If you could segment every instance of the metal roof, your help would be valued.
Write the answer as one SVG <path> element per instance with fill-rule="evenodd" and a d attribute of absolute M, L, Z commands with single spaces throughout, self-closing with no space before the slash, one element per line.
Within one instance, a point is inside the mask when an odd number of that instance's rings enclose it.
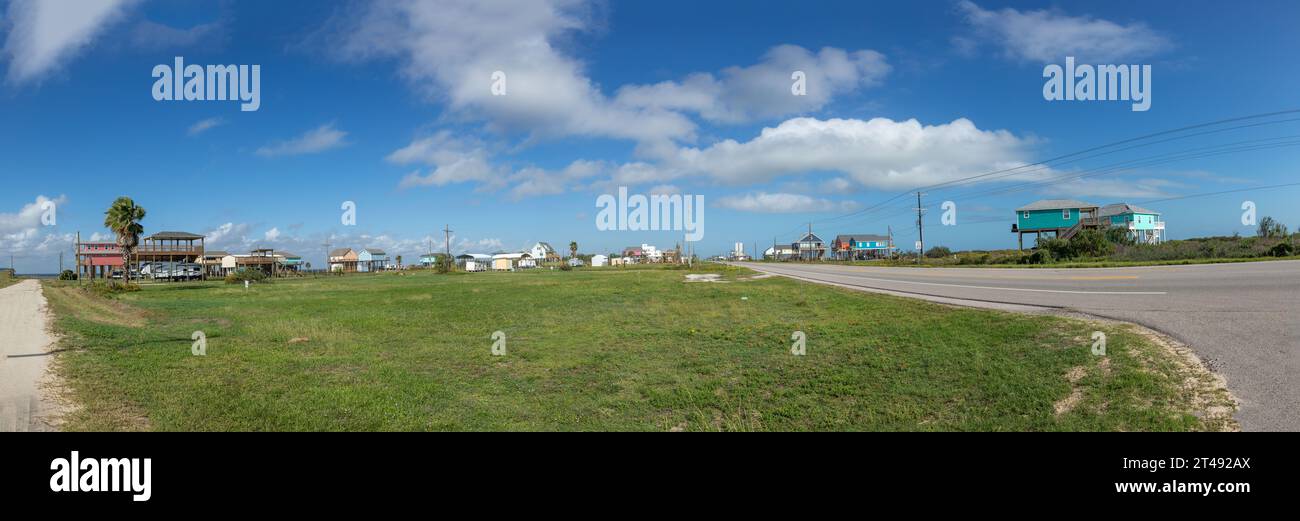
<path fill-rule="evenodd" d="M 368 248 L 365 250 L 373 255 L 386 255 L 385 251 L 381 249 L 372 248 Z"/>
<path fill-rule="evenodd" d="M 1023 207 L 1017 208 L 1017 212 L 1027 211 L 1044 210 L 1075 209 L 1078 208 L 1098 208 L 1097 205 L 1076 200 L 1066 199 L 1050 199 L 1037 201 Z"/>
<path fill-rule="evenodd" d="M 1103 217 L 1108 216 L 1127 214 L 1131 213 L 1160 215 L 1160 213 L 1152 210 L 1147 209 L 1126 203 L 1117 203 L 1104 206 L 1100 210 L 1098 215 Z"/>
<path fill-rule="evenodd" d="M 146 237 L 144 239 L 163 240 L 183 240 L 202 239 L 206 236 L 185 232 L 169 231 L 162 231 Z"/>
<path fill-rule="evenodd" d="M 346 256 L 349 252 L 354 251 L 350 248 L 343 248 L 332 250 L 329 254 L 330 257 L 342 257 Z"/>

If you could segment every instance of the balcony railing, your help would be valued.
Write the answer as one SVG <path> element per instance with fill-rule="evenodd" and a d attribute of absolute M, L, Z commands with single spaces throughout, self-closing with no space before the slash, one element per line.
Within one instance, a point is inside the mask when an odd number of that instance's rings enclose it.
<path fill-rule="evenodd" d="M 134 250 L 138 254 L 196 254 L 202 252 L 204 249 L 198 246 L 174 245 L 140 245 Z"/>

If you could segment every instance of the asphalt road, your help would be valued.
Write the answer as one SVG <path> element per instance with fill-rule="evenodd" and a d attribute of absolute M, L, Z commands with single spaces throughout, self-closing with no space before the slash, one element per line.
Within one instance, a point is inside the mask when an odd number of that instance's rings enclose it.
<path fill-rule="evenodd" d="M 1300 300 L 1300 261 L 1272 261 L 1247 263 L 1121 268 L 1057 269 L 901 268 L 785 263 L 738 263 L 758 271 L 858 289 L 892 292 L 931 300 L 1020 311 L 1045 310 L 1077 312 L 1136 323 L 1170 335 L 1191 347 L 1214 371 L 1224 376 L 1242 405 L 1236 417 L 1246 431 L 1300 431 Z"/>

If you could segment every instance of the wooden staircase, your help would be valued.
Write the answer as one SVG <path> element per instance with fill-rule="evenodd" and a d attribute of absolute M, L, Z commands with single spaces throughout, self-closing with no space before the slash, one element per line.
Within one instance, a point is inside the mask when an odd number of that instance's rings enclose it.
<path fill-rule="evenodd" d="M 1096 217 L 1089 217 L 1085 218 L 1082 218 L 1073 226 L 1060 235 L 1059 238 L 1066 240 L 1068 240 L 1086 228 L 1099 228 L 1101 225 L 1101 219 Z"/>

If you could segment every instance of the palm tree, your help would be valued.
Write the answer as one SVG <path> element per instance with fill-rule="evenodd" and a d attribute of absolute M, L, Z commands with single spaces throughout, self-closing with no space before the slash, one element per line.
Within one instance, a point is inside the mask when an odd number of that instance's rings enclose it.
<path fill-rule="evenodd" d="M 131 198 L 123 196 L 116 199 L 105 213 L 104 226 L 117 235 L 116 243 L 121 248 L 123 257 L 123 276 L 126 283 L 130 283 L 130 256 L 138 245 L 140 236 L 143 232 L 143 228 L 140 222 L 146 216 L 146 210 L 142 207 L 137 205 Z"/>
<path fill-rule="evenodd" d="M 570 241 L 569 247 L 571 254 L 571 258 L 576 258 L 576 254 L 578 249 L 578 244 L 574 241 Z"/>

